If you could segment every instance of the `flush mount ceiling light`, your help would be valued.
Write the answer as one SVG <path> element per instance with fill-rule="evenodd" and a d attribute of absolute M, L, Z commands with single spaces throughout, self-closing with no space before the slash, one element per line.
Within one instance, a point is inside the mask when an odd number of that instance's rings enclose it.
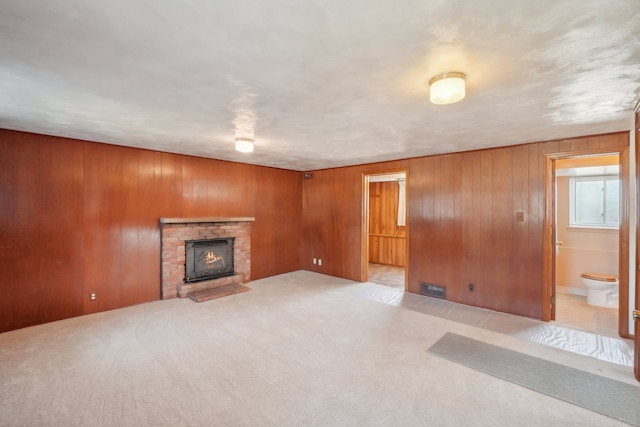
<path fill-rule="evenodd" d="M 242 152 L 245 153 L 253 152 L 254 150 L 254 140 L 250 138 L 244 138 L 238 137 L 236 138 L 235 139 L 235 147 L 236 151 Z"/>
<path fill-rule="evenodd" d="M 435 104 L 440 105 L 452 104 L 461 100 L 465 97 L 465 74 L 458 72 L 445 72 L 434 77 L 429 81 L 430 89 L 430 101 Z"/>

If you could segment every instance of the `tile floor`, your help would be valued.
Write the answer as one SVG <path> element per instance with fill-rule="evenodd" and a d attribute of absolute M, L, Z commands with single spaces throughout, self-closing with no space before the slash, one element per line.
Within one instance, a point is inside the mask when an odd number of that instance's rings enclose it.
<path fill-rule="evenodd" d="M 596 307 L 587 304 L 585 296 L 557 293 L 556 298 L 556 318 L 555 322 L 557 325 L 611 337 L 618 337 L 618 309 Z"/>
<path fill-rule="evenodd" d="M 372 283 L 388 286 L 396 289 L 405 290 L 405 269 L 402 267 L 398 267 L 373 263 L 369 263 L 368 274 L 368 281 Z"/>

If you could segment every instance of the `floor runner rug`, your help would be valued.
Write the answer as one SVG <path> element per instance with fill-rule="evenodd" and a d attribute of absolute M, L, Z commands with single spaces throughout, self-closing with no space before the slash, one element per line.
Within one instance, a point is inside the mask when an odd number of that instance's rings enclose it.
<path fill-rule="evenodd" d="M 428 350 L 429 353 L 493 376 L 571 403 L 636 426 L 640 426 L 640 387 L 618 381 L 521 353 L 448 332 Z"/>

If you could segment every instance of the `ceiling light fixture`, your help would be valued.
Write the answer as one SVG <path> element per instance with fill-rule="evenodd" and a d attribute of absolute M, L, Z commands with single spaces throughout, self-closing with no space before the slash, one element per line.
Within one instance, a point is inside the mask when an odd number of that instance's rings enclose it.
<path fill-rule="evenodd" d="M 242 152 L 245 153 L 253 152 L 254 150 L 254 140 L 250 138 L 243 138 L 239 137 L 235 139 L 235 147 L 236 151 Z"/>
<path fill-rule="evenodd" d="M 465 97 L 465 74 L 458 72 L 445 72 L 434 77 L 429 81 L 430 89 L 430 101 L 435 104 L 440 105 L 452 104 L 461 100 Z"/>

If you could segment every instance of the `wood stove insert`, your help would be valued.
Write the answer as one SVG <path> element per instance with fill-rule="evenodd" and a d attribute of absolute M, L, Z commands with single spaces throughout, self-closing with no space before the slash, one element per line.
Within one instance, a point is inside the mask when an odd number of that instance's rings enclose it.
<path fill-rule="evenodd" d="M 224 238 L 197 240 L 189 240 L 185 242 L 185 276 L 184 281 L 187 283 L 205 280 L 209 280 L 234 275 L 234 237 Z"/>

